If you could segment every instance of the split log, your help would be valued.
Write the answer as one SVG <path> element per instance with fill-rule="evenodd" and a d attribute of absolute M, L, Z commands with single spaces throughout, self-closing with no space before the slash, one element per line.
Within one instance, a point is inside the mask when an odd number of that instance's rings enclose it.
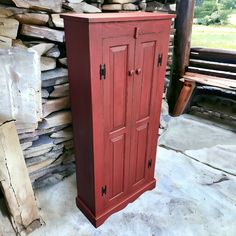
<path fill-rule="evenodd" d="M 69 141 L 64 142 L 64 146 L 66 150 L 69 150 L 73 148 L 74 147 L 74 143 L 73 140 L 69 140 Z"/>
<path fill-rule="evenodd" d="M 41 71 L 45 71 L 52 70 L 56 68 L 56 60 L 55 58 L 47 57 L 42 56 L 40 59 L 40 61 Z"/>
<path fill-rule="evenodd" d="M 39 43 L 35 45 L 30 47 L 30 48 L 34 50 L 39 54 L 37 55 L 41 56 L 47 52 L 49 50 L 54 47 L 55 44 L 51 43 L 47 43 L 41 42 L 43 43 Z"/>
<path fill-rule="evenodd" d="M 60 110 L 67 109 L 71 106 L 70 105 L 69 97 L 61 97 L 63 98 L 51 99 L 46 101 L 43 105 L 43 117 L 47 117 L 48 115 L 52 113 Z"/>
<path fill-rule="evenodd" d="M 12 224 L 17 234 L 17 235 L 23 233 L 23 232 L 28 233 L 41 226 L 39 213 L 38 210 L 33 191 L 24 159 L 20 144 L 18 138 L 14 122 L 8 122 L 0 125 L 0 184 L 4 194 L 7 205 L 9 209 L 10 217 Z"/>
<path fill-rule="evenodd" d="M 42 78 L 41 76 L 42 82 L 42 87 L 47 87 L 62 84 L 68 82 L 68 73 L 67 69 L 62 68 L 58 68 L 56 69 L 51 71 L 45 72 L 42 73 Z"/>
<path fill-rule="evenodd" d="M 50 134 L 54 132 L 58 132 L 57 131 L 62 129 L 68 126 L 68 124 L 55 126 L 47 129 L 43 129 L 41 124 L 40 122 L 39 127 L 40 129 L 35 130 L 34 132 L 28 133 L 24 132 L 26 133 L 24 133 L 19 134 L 18 132 L 19 139 L 23 139 L 31 137 L 38 136 L 46 134 Z"/>
<path fill-rule="evenodd" d="M 18 14 L 13 17 L 18 20 L 21 24 L 25 24 L 40 25 L 46 25 L 49 20 L 49 15 L 47 14 L 31 13 L 27 13 L 23 14 Z"/>
<path fill-rule="evenodd" d="M 56 46 L 55 44 L 55 46 L 47 51 L 45 55 L 48 57 L 57 58 L 60 56 L 60 51 L 57 44 Z"/>
<path fill-rule="evenodd" d="M 78 13 L 101 13 L 101 10 L 98 8 L 85 2 L 80 2 L 82 3 L 67 3 L 63 4 L 70 10 Z"/>
<path fill-rule="evenodd" d="M 54 86 L 54 88 L 52 92 L 50 93 L 49 97 L 54 98 L 60 97 L 64 97 L 69 95 L 69 83 L 67 83 L 63 84 Z"/>
<path fill-rule="evenodd" d="M 7 37 L 1 36 L 0 37 L 0 48 L 8 48 L 12 46 L 12 39 Z"/>
<path fill-rule="evenodd" d="M 63 152 L 63 147 L 61 147 L 61 148 L 57 150 L 53 150 L 43 155 L 30 158 L 26 159 L 26 164 L 27 166 L 31 166 L 46 160 L 49 159 L 56 160 Z"/>
<path fill-rule="evenodd" d="M 13 39 L 12 42 L 12 46 L 15 47 L 25 49 L 27 49 L 26 45 L 23 45 L 25 44 L 21 41 L 23 40 L 17 39 Z"/>
<path fill-rule="evenodd" d="M 36 156 L 42 155 L 47 152 L 51 150 L 54 145 L 53 140 L 47 135 L 42 135 L 38 140 L 34 141 L 32 146 L 26 150 L 24 152 L 24 157 L 27 158 L 33 157 Z"/>
<path fill-rule="evenodd" d="M 134 4 L 130 3 L 127 3 L 122 5 L 123 9 L 123 10 L 128 11 L 137 11 L 138 10 L 138 6 Z"/>
<path fill-rule="evenodd" d="M 0 18 L 0 36 L 4 36 L 12 39 L 16 39 L 17 33 L 18 31 L 19 23 L 18 21 L 14 19 L 4 18 Z"/>
<path fill-rule="evenodd" d="M 41 92 L 42 98 L 48 98 L 49 97 L 49 93 L 46 89 L 42 89 Z M 42 116 L 45 117 L 45 115 Z"/>
<path fill-rule="evenodd" d="M 0 18 L 7 18 L 13 15 L 14 15 L 13 11 L 9 10 L 11 9 L 5 9 L 7 8 L 0 7 Z"/>
<path fill-rule="evenodd" d="M 55 164 L 64 164 L 68 163 L 67 164 L 75 161 L 75 156 L 74 152 L 70 150 L 71 151 L 67 151 L 62 154 L 54 163 Z"/>
<path fill-rule="evenodd" d="M 35 164 L 28 167 L 28 171 L 29 173 L 33 173 L 34 172 L 42 169 L 48 166 L 54 162 L 54 160 L 52 159 L 47 159 L 45 160 Z"/>
<path fill-rule="evenodd" d="M 33 143 L 31 142 L 27 142 L 22 144 L 21 145 L 22 151 L 23 151 L 32 146 Z"/>
<path fill-rule="evenodd" d="M 59 61 L 62 65 L 67 66 L 67 58 L 60 58 Z"/>
<path fill-rule="evenodd" d="M 80 3 L 84 1 L 82 0 L 67 0 L 67 2 L 72 3 Z M 100 0 L 95 0 L 98 1 Z"/>
<path fill-rule="evenodd" d="M 34 137 L 30 137 L 23 139 L 21 139 L 20 142 L 22 144 L 27 142 L 31 142 L 35 141 L 39 139 L 39 136 L 32 136 Z"/>
<path fill-rule="evenodd" d="M 13 5 L 6 5 L 0 4 L 0 7 L 4 9 L 11 10 L 9 11 L 13 12 L 13 15 L 11 16 L 18 14 L 23 14 L 29 12 L 29 9 L 19 8 L 18 8 Z M 2 0 L 0 0 L 0 1 L 2 4 Z"/>
<path fill-rule="evenodd" d="M 53 12 L 61 12 L 62 10 L 62 4 L 63 0 L 28 0 L 12 0 L 16 5 L 17 7 L 24 8 L 28 8 L 36 10 L 43 10 Z"/>
<path fill-rule="evenodd" d="M 67 127 L 69 128 L 66 128 L 62 130 L 56 132 L 50 135 L 51 138 L 67 138 L 71 139 L 73 138 L 72 127 Z"/>
<path fill-rule="evenodd" d="M 25 133 L 25 132 L 29 133 L 30 132 L 34 132 L 37 127 L 35 126 L 37 125 L 31 125 L 31 127 L 28 125 L 23 123 L 21 124 L 17 123 L 16 125 L 18 134 Z"/>
<path fill-rule="evenodd" d="M 64 28 L 64 22 L 62 18 L 61 19 L 60 14 L 51 14 L 51 19 L 54 26 L 60 28 Z"/>
<path fill-rule="evenodd" d="M 64 137 L 60 138 L 57 138 L 53 139 L 54 144 L 57 145 L 63 143 L 63 142 L 72 140 L 72 138 L 68 137 Z"/>
<path fill-rule="evenodd" d="M 48 184 L 56 183 L 55 182 L 55 181 L 59 181 L 63 179 L 65 177 L 75 172 L 75 164 L 73 163 L 68 163 L 70 164 L 62 165 L 54 165 L 51 167 L 35 172 L 31 174 L 30 175 L 31 180 L 35 182 L 33 182 L 33 187 L 36 188 L 42 187 Z M 55 180 L 55 176 L 57 176 L 56 179 L 57 180 Z M 59 180 L 58 180 L 58 176 L 60 176 Z"/>
<path fill-rule="evenodd" d="M 23 24 L 20 33 L 23 35 L 38 38 L 47 39 L 52 41 L 63 42 L 64 42 L 64 32 L 59 30 L 51 29 L 47 27 L 43 26 L 39 26 L 29 25 Z"/>
<path fill-rule="evenodd" d="M 137 2 L 137 0 L 107 0 L 107 3 L 116 4 L 120 4 L 133 3 Z"/>
<path fill-rule="evenodd" d="M 122 9 L 122 5 L 120 4 L 104 4 L 102 7 L 103 10 L 106 11 L 121 11 Z"/>
<path fill-rule="evenodd" d="M 71 116 L 71 112 L 69 111 L 60 111 L 51 114 L 45 118 L 44 119 L 39 125 L 39 129 L 48 129 L 54 127 L 65 125 L 71 124 L 72 120 Z"/>

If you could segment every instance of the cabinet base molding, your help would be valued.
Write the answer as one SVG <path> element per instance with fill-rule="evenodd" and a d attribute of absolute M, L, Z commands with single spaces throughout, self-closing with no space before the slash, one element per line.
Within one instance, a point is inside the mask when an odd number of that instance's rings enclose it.
<path fill-rule="evenodd" d="M 126 198 L 117 205 L 114 207 L 110 208 L 104 213 L 96 217 L 86 205 L 79 197 L 76 198 L 76 202 L 77 206 L 83 213 L 93 225 L 93 226 L 97 228 L 98 227 L 102 224 L 103 224 L 106 219 L 111 215 L 114 213 L 119 211 L 126 207 L 128 204 L 133 202 L 134 201 L 141 195 L 146 191 L 154 189 L 156 186 L 156 180 L 154 179 L 152 179 L 149 183 L 145 185 L 141 188 L 139 189 L 135 192 L 130 195 L 126 196 L 128 197 Z"/>

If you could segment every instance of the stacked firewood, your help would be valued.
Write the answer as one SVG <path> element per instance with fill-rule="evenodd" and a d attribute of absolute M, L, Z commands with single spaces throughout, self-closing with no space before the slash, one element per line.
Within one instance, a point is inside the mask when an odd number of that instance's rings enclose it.
<path fill-rule="evenodd" d="M 66 12 L 97 13 L 103 11 L 122 11 L 145 10 L 146 6 L 145 1 L 127 0 L 96 0 L 92 0 L 88 3 L 80 0 L 0 0 L 0 47 L 13 47 L 30 48 L 36 51 L 40 57 L 41 63 L 42 95 L 42 99 L 43 117 L 36 130 L 18 130 L 18 134 L 30 176 L 32 183 L 35 188 L 43 186 L 49 183 L 55 183 L 75 171 L 74 154 L 72 137 L 71 114 L 70 110 L 68 78 L 66 53 L 64 39 L 64 26 L 63 21 L 60 17 L 60 13 Z M 153 11 L 159 10 L 156 7 Z M 170 66 L 171 60 L 168 61 Z"/>
<path fill-rule="evenodd" d="M 69 97 L 69 89 L 67 69 L 63 68 L 58 68 L 51 70 L 42 72 L 42 98 L 43 120 L 39 124 L 38 128 L 34 132 L 26 133 L 19 133 L 19 137 L 30 176 L 32 182 L 34 187 L 39 187 L 49 183 L 53 183 L 74 172 L 75 168 L 74 159 L 73 140 L 72 142 L 73 136 L 71 122 L 71 117 Z"/>

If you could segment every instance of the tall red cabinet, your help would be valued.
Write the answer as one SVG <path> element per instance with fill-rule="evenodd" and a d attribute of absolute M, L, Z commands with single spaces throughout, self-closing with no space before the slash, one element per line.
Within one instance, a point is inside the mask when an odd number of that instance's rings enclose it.
<path fill-rule="evenodd" d="M 71 14 L 61 15 L 64 19 L 71 99 L 75 148 L 76 152 L 77 180 L 78 195 L 76 199 L 77 205 L 96 228 L 100 225 L 113 213 L 120 210 L 133 201 L 146 191 L 154 188 L 156 183 L 154 172 L 160 112 L 167 58 L 171 20 L 175 16 L 167 14 L 146 13 L 138 12 L 137 13 L 97 14 Z"/>

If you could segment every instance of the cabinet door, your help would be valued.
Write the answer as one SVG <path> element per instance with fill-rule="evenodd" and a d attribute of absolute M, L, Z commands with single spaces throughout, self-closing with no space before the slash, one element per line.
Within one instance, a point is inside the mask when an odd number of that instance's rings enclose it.
<path fill-rule="evenodd" d="M 132 191 L 142 186 L 147 180 L 151 165 L 155 164 L 155 157 L 151 156 L 152 140 L 152 132 L 158 132 L 158 127 L 154 122 L 157 115 L 155 111 L 155 100 L 157 91 L 156 89 L 159 78 L 158 77 L 158 69 L 157 60 L 160 48 L 159 41 L 159 34 L 157 33 L 150 34 L 141 35 L 136 39 L 135 56 L 135 65 L 136 71 L 134 79 L 133 92 L 132 124 L 131 143 L 131 147 L 129 181 L 130 187 Z"/>
<path fill-rule="evenodd" d="M 104 151 L 105 149 L 104 164 L 104 185 L 106 192 L 103 196 L 104 207 L 109 207 L 112 205 L 117 203 L 126 194 L 128 185 L 128 178 L 130 145 L 131 116 L 132 96 L 132 86 L 133 78 L 132 71 L 129 75 L 129 73 L 134 67 L 134 39 L 131 37 L 120 37 L 116 38 L 103 39 L 103 62 L 106 66 L 106 78 L 103 82 L 104 96 L 104 136 L 105 144 Z"/>

